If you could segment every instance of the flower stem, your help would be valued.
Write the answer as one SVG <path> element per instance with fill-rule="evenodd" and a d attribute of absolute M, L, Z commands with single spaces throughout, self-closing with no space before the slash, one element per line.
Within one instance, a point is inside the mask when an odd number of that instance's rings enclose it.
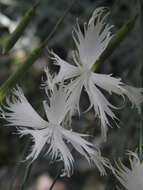
<path fill-rule="evenodd" d="M 20 190 L 25 190 L 26 185 L 30 175 L 32 168 L 33 164 L 30 162 L 27 166 L 25 172 L 24 177 Z"/>

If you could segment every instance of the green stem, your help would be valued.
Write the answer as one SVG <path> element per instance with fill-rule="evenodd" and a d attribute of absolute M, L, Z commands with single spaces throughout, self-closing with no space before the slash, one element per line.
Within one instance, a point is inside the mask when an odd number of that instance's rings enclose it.
<path fill-rule="evenodd" d="M 10 35 L 6 41 L 6 43 L 2 51 L 3 56 L 4 55 L 7 54 L 10 50 L 15 44 L 21 36 L 27 27 L 31 20 L 32 20 L 36 13 L 37 8 L 39 5 L 41 1 L 42 0 L 39 0 L 33 7 L 28 10 L 19 23 L 16 27 L 15 29 Z"/>
<path fill-rule="evenodd" d="M 32 168 L 33 164 L 32 166 L 32 163 L 29 163 L 26 168 L 23 181 L 21 186 L 20 190 L 25 190 L 26 185 L 30 175 Z"/>

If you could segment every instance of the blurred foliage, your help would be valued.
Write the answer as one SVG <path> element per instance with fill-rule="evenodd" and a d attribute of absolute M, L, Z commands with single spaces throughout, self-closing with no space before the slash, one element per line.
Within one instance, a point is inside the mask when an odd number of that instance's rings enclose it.
<path fill-rule="evenodd" d="M 109 97 L 113 103 L 123 107 L 122 110 L 117 110 L 117 115 L 121 120 L 119 124 L 120 128 L 114 127 L 108 131 L 108 139 L 106 143 L 102 143 L 99 137 L 100 132 L 99 123 L 94 119 L 92 111 L 87 114 L 83 114 L 81 119 L 75 116 L 73 122 L 73 126 L 74 130 L 82 132 L 85 131 L 93 136 L 93 141 L 100 144 L 103 155 L 111 159 L 112 162 L 119 157 L 126 160 L 125 153 L 126 150 L 135 150 L 138 145 L 139 132 L 138 131 L 140 119 L 137 113 L 137 110 L 131 110 L 131 109 L 127 102 L 125 106 L 123 106 L 123 101 L 116 97 Z M 61 57 L 68 60 L 70 59 L 71 51 L 74 48 L 74 44 L 71 35 L 73 26 L 76 22 L 76 18 L 79 18 L 79 23 L 86 22 L 94 9 L 98 6 L 107 6 L 111 11 L 109 22 L 115 26 L 113 32 L 120 28 L 125 23 L 130 19 L 134 17 L 138 11 L 137 8 L 137 4 L 135 0 L 86 0 L 82 1 L 76 0 L 74 5 L 53 37 L 47 45 L 47 48 L 52 49 Z M 59 18 L 72 1 L 69 0 L 43 0 L 37 11 L 36 18 L 32 21 L 22 37 L 8 55 L 0 57 L 0 84 L 2 84 L 15 69 L 21 60 L 25 59 L 33 47 L 34 47 L 41 41 L 45 39 Z M 139 75 L 141 66 L 140 57 L 141 56 L 139 38 L 140 40 L 140 31 L 138 22 L 135 28 L 113 54 L 98 70 L 98 72 L 107 73 L 113 73 L 114 76 L 121 77 L 126 84 L 131 84 L 138 87 L 140 86 L 140 75 Z M 14 133 L 13 128 L 7 127 L 1 122 L 0 133 L 0 185 L 2 190 L 8 188 L 12 180 L 11 177 L 15 172 L 17 161 L 22 153 L 28 138 L 19 139 Z M 40 58 L 22 78 L 19 82 L 20 86 L 24 89 L 25 94 L 30 102 L 40 114 L 44 116 L 41 102 L 46 97 L 43 90 L 39 87 L 41 83 L 41 78 L 44 78 L 43 67 L 47 65 L 51 66 L 51 62 L 48 59 L 48 52 L 45 47 L 45 50 Z M 96 169 L 87 169 L 88 167 L 80 157 L 76 154 L 77 160 L 77 170 L 71 179 L 62 179 L 67 185 L 69 190 L 92 190 L 92 184 L 96 183 L 94 179 L 103 184 L 106 184 L 106 190 L 115 190 L 116 179 L 115 181 L 110 171 L 108 177 L 100 177 Z M 25 13 L 36 1 L 34 0 L 0 0 L 0 48 L 11 30 Z M 59 165 L 48 164 L 47 159 L 41 158 L 35 163 L 30 184 L 43 172 L 49 172 L 53 176 L 57 175 L 55 167 Z M 81 102 L 82 108 L 87 107 L 88 102 L 87 97 L 83 92 L 83 99 Z M 3 23 L 1 14 L 7 18 L 10 24 Z M 26 167 L 23 162 L 21 168 Z"/>

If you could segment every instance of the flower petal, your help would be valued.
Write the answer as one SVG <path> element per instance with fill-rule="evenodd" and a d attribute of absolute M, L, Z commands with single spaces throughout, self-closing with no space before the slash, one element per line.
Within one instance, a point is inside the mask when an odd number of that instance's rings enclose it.
<path fill-rule="evenodd" d="M 87 92 L 91 103 L 94 107 L 95 113 L 100 119 L 101 123 L 101 131 L 103 139 L 106 140 L 107 132 L 107 126 L 111 126 L 108 119 L 108 115 L 114 122 L 117 118 L 113 112 L 112 112 L 111 108 L 114 109 L 118 108 L 114 106 L 104 97 L 104 96 L 100 91 L 95 85 L 94 83 L 94 79 L 90 76 L 88 83 L 85 86 Z"/>
<path fill-rule="evenodd" d="M 45 111 L 48 119 L 49 121 L 50 122 L 54 124 L 60 124 L 64 119 L 68 112 L 69 112 L 70 108 L 68 101 L 69 92 L 64 88 L 63 84 L 59 84 L 61 85 L 59 87 L 55 86 L 54 86 L 50 96 L 49 99 L 49 103 L 50 101 L 49 105 L 46 101 L 43 102 Z"/>
<path fill-rule="evenodd" d="M 73 34 L 73 38 L 75 43 L 78 50 L 79 56 L 82 63 L 87 69 L 91 68 L 93 64 L 97 61 L 102 52 L 104 51 L 112 37 L 110 30 L 112 27 L 105 23 L 105 18 L 107 17 L 108 13 L 105 13 L 105 8 L 101 7 L 102 8 L 97 8 L 94 12 L 87 25 L 87 27 L 85 23 L 84 28 L 84 33 L 82 33 L 78 23 L 77 22 L 77 26 L 74 29 Z M 102 15 L 105 14 L 104 16 Z"/>
<path fill-rule="evenodd" d="M 95 85 L 96 85 L 101 88 L 102 88 L 111 94 L 114 93 L 119 94 L 117 95 L 122 95 L 123 97 L 123 83 L 122 83 L 120 78 L 116 78 L 111 76 L 111 73 L 110 75 L 104 74 L 92 73 L 92 80 L 94 81 Z"/>
<path fill-rule="evenodd" d="M 73 172 L 73 169 L 74 159 L 69 149 L 65 143 L 63 137 L 61 129 L 61 127 L 57 128 L 55 128 L 53 135 L 52 139 L 51 137 L 51 142 L 50 146 L 51 152 L 53 159 L 56 156 L 59 160 L 63 162 L 64 166 L 64 170 L 62 174 L 62 176 L 67 175 L 65 176 L 70 177 Z M 46 152 L 49 153 L 49 152 L 50 151 Z"/>
<path fill-rule="evenodd" d="M 91 143 L 85 140 L 83 137 L 86 136 L 86 135 L 70 131 L 63 129 L 62 132 L 64 136 L 64 137 L 68 142 L 69 144 L 70 142 L 74 149 L 82 155 L 82 156 L 86 158 L 89 163 L 89 164 L 94 163 L 100 171 L 101 175 L 105 175 L 106 173 L 104 166 L 107 166 L 107 162 L 106 161 L 101 155 L 100 150 Z"/>
<path fill-rule="evenodd" d="M 36 130 L 34 130 L 25 128 L 19 128 L 18 130 L 18 134 L 20 134 L 22 136 L 26 135 L 30 135 L 32 138 L 32 140 L 34 144 L 32 145 L 31 152 L 26 158 L 26 160 L 32 159 L 31 160 L 32 162 L 37 159 L 37 158 L 41 152 L 46 143 L 48 138 L 47 137 L 48 131 L 49 129 L 47 128 L 39 130 L 34 129 Z"/>
<path fill-rule="evenodd" d="M 47 78 L 47 80 L 43 82 L 42 86 L 45 86 L 46 94 L 49 95 L 48 91 L 51 90 L 49 91 L 53 91 L 54 87 L 56 83 L 54 76 L 55 75 L 52 75 L 49 71 L 48 67 L 47 66 L 44 70 Z"/>
<path fill-rule="evenodd" d="M 141 161 L 139 159 L 136 153 L 131 153 L 129 154 L 130 158 L 131 156 L 134 158 L 130 159 L 131 170 L 127 167 L 120 161 L 118 165 L 118 163 L 116 163 L 117 167 L 115 170 L 116 171 L 115 175 L 122 185 L 128 190 L 133 190 L 137 189 L 138 190 L 142 190 L 143 188 L 143 182 L 142 178 L 143 172 L 143 165 Z"/>
<path fill-rule="evenodd" d="M 132 106 L 135 106 L 138 110 L 139 114 L 141 112 L 141 108 L 140 106 L 143 101 L 143 88 L 138 88 L 127 85 L 125 85 L 123 86 L 124 90 L 123 90 L 126 96 L 128 97 L 132 104 Z"/>
<path fill-rule="evenodd" d="M 47 122 L 41 118 L 39 114 L 34 110 L 27 100 L 23 93 L 21 88 L 17 87 L 17 89 L 15 89 L 12 91 L 13 95 L 11 99 L 9 98 L 7 98 L 7 106 L 4 106 L 4 107 L 6 111 L 3 112 L 5 119 L 10 123 L 7 125 L 12 126 L 16 126 L 31 127 L 35 129 L 43 128 L 47 126 Z"/>
<path fill-rule="evenodd" d="M 84 77 L 83 79 L 82 75 L 79 77 L 78 77 L 72 81 L 67 85 L 67 88 L 70 93 L 69 94 L 68 103 L 70 106 L 71 115 L 72 114 L 74 114 L 77 110 L 79 115 L 80 115 L 80 110 L 79 105 L 81 93 L 84 83 Z"/>
<path fill-rule="evenodd" d="M 58 55 L 53 52 L 51 52 L 52 57 L 51 58 L 54 62 L 54 64 L 60 66 L 60 70 L 58 74 L 55 78 L 55 80 L 57 83 L 67 79 L 75 77 L 79 75 L 80 73 L 79 69 L 77 69 L 79 68 L 75 66 L 70 64 L 67 62 L 61 59 Z"/>

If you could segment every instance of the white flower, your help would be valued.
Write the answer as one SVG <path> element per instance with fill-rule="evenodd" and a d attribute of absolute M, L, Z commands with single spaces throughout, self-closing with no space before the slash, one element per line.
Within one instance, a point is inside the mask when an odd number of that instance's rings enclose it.
<path fill-rule="evenodd" d="M 47 121 L 41 118 L 41 117 L 33 108 L 29 103 L 25 97 L 22 91 L 19 87 L 13 90 L 13 94 L 12 98 L 7 98 L 7 103 L 1 111 L 1 116 L 8 121 L 8 126 L 17 126 L 18 134 L 22 135 L 31 135 L 33 143 L 32 149 L 30 154 L 26 158 L 26 160 L 30 158 L 33 162 L 38 157 L 44 147 L 47 147 L 45 154 L 47 156 L 51 156 L 51 160 L 59 160 L 63 162 L 63 167 L 64 171 L 63 174 L 69 176 L 73 173 L 74 163 L 74 159 L 68 146 L 70 145 L 78 152 L 87 159 L 90 164 L 93 163 L 97 166 L 102 175 L 106 173 L 104 167 L 108 165 L 107 161 L 101 155 L 100 150 L 91 143 L 85 140 L 86 135 L 71 131 L 64 128 L 64 119 L 68 113 L 70 107 L 68 101 L 68 94 L 62 85 L 59 87 L 54 87 L 50 94 L 49 100 L 49 104 L 45 101 L 43 102 L 44 106 L 45 114 L 46 112 Z"/>
<path fill-rule="evenodd" d="M 117 178 L 124 187 L 128 190 L 143 190 L 143 164 L 139 159 L 137 154 L 135 153 L 130 153 L 130 157 L 131 156 L 134 158 L 130 159 L 130 167 L 131 167 L 130 169 L 127 167 L 121 162 L 117 165 L 118 169 L 116 171 L 116 176 Z"/>
<path fill-rule="evenodd" d="M 69 89 L 71 96 L 70 100 L 72 104 L 72 111 L 78 110 L 80 112 L 79 106 L 79 102 L 82 89 L 84 88 L 88 95 L 91 104 L 89 108 L 94 107 L 95 115 L 99 117 L 101 121 L 101 128 L 102 136 L 106 141 L 107 126 L 110 126 L 109 117 L 114 121 L 117 119 L 115 115 L 112 110 L 118 108 L 112 105 L 105 97 L 103 93 L 102 93 L 100 89 L 104 90 L 111 94 L 116 92 L 116 94 L 124 97 L 126 95 L 129 99 L 131 101 L 132 105 L 137 107 L 140 112 L 140 105 L 143 100 L 143 88 L 137 88 L 126 85 L 122 82 L 120 78 L 115 78 L 111 75 L 94 73 L 91 68 L 98 59 L 107 46 L 112 36 L 110 29 L 112 27 L 105 23 L 105 20 L 108 14 L 108 13 L 104 14 L 104 8 L 97 8 L 94 12 L 88 23 L 84 25 L 84 32 L 82 33 L 78 23 L 76 28 L 74 30 L 73 34 L 73 38 L 77 48 L 77 51 L 74 51 L 73 58 L 75 65 L 70 64 L 62 59 L 57 55 L 53 52 L 51 52 L 51 56 L 55 64 L 60 66 L 60 70 L 57 76 L 54 78 L 57 83 L 67 79 L 71 79 L 71 81 L 67 87 Z"/>

